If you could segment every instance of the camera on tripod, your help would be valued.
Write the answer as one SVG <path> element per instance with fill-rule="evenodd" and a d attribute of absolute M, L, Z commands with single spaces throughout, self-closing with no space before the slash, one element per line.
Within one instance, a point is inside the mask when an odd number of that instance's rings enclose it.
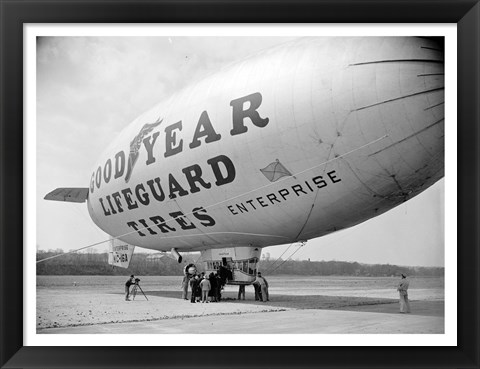
<path fill-rule="evenodd" d="M 148 299 L 144 292 L 140 286 L 139 281 L 140 283 L 140 279 L 139 278 L 135 278 L 134 280 L 132 292 L 131 293 L 133 297 L 133 299 L 134 301 L 137 293 L 137 289 L 139 289 L 144 296 L 147 301 L 148 301 Z"/>

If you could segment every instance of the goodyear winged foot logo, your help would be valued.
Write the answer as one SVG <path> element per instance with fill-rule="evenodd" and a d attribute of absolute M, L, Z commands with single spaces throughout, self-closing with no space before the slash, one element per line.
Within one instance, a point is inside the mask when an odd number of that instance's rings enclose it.
<path fill-rule="evenodd" d="M 140 147 L 143 140 L 153 129 L 162 123 L 163 119 L 158 118 L 156 122 L 152 123 L 147 123 L 143 126 L 138 134 L 134 138 L 130 143 L 130 148 L 128 160 L 127 171 L 125 178 L 125 181 L 128 183 L 135 165 L 138 159 Z"/>

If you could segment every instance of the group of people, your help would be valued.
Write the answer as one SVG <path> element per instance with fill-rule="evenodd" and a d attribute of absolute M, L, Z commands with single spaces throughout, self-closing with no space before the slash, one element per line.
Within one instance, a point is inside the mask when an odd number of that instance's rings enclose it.
<path fill-rule="evenodd" d="M 185 300 L 188 300 L 188 289 L 190 286 L 191 292 L 190 299 L 191 303 L 202 302 L 202 303 L 217 302 L 221 301 L 221 292 L 228 279 L 228 275 L 222 275 L 222 273 L 211 273 L 207 276 L 204 271 L 203 273 L 191 275 L 187 274 L 183 278 L 182 288 L 183 292 L 181 297 Z M 401 274 L 402 278 L 396 289 L 399 293 L 400 313 L 410 313 L 411 311 L 408 296 L 409 281 L 405 274 Z M 268 283 L 265 277 L 262 276 L 261 272 L 258 272 L 253 284 L 255 292 L 255 300 L 264 302 L 269 301 Z M 137 283 L 134 275 L 131 275 L 125 283 L 125 300 L 130 301 L 129 297 L 130 293 L 130 287 Z M 245 300 L 245 285 L 239 285 L 238 300 Z"/>
<path fill-rule="evenodd" d="M 188 300 L 188 288 L 189 286 L 191 291 L 190 300 L 191 303 L 202 302 L 202 303 L 217 302 L 221 300 L 221 291 L 225 283 L 221 276 L 217 273 L 211 273 L 207 276 L 203 271 L 202 273 L 193 275 L 185 275 L 182 284 L 182 297 L 184 300 Z"/>
<path fill-rule="evenodd" d="M 217 302 L 221 301 L 221 291 L 228 279 L 218 273 L 211 273 L 207 276 L 204 271 L 203 273 L 192 275 L 185 275 L 183 280 L 182 287 L 183 292 L 182 297 L 184 300 L 188 300 L 188 288 L 190 285 L 191 295 L 190 299 L 191 303 L 202 302 L 202 303 Z M 397 288 L 399 293 L 400 313 L 410 313 L 411 311 L 408 296 L 409 281 L 405 274 L 400 274 L 402 278 Z M 259 271 L 253 284 L 255 291 L 255 300 L 264 302 L 269 301 L 268 282 Z M 132 274 L 125 284 L 125 300 L 129 302 L 130 287 L 136 284 L 136 279 Z M 245 300 L 245 285 L 239 285 L 238 300 Z"/>
<path fill-rule="evenodd" d="M 200 302 L 204 303 L 215 302 L 219 302 L 221 299 L 221 292 L 228 279 L 220 273 L 211 273 L 207 275 L 203 271 L 202 273 L 191 275 L 185 275 L 182 282 L 182 297 L 184 300 L 188 300 L 188 292 L 189 286 L 191 291 L 190 296 L 190 303 Z M 253 284 L 255 291 L 255 300 L 264 302 L 269 301 L 268 282 L 259 272 Z M 245 300 L 245 285 L 239 285 L 238 300 Z"/>

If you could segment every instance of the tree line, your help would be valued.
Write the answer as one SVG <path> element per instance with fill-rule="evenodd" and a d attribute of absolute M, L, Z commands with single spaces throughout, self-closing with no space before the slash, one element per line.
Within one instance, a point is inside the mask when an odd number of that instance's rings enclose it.
<path fill-rule="evenodd" d="M 160 258 L 158 254 L 134 253 L 128 269 L 114 267 L 108 264 L 108 253 L 66 253 L 61 256 L 37 264 L 37 275 L 123 275 L 127 274 L 161 276 L 182 275 L 184 266 L 197 260 L 199 255 L 184 255 L 184 261 L 180 264 L 166 256 Z M 364 276 L 368 277 L 391 276 L 397 276 L 404 273 L 410 276 L 430 276 L 435 277 L 444 276 L 444 267 L 414 267 L 385 264 L 363 264 L 356 262 L 333 261 L 281 260 L 265 259 L 260 262 L 260 270 L 269 275 L 298 275 L 329 276 L 333 275 L 346 276 Z M 64 253 L 62 250 L 37 251 L 37 260 Z M 196 264 L 198 270 L 202 271 L 204 267 L 200 258 L 200 262 Z"/>

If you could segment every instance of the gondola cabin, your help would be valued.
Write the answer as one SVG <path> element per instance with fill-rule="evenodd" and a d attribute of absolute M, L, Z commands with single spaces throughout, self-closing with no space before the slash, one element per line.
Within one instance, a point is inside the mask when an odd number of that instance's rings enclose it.
<path fill-rule="evenodd" d="M 233 248 L 211 249 L 202 251 L 201 259 L 203 260 L 205 273 L 208 275 L 213 272 L 221 275 L 224 273 L 228 273 L 227 284 L 233 285 L 250 284 L 255 280 L 261 253 L 261 248 L 253 247 L 231 247 Z"/>

